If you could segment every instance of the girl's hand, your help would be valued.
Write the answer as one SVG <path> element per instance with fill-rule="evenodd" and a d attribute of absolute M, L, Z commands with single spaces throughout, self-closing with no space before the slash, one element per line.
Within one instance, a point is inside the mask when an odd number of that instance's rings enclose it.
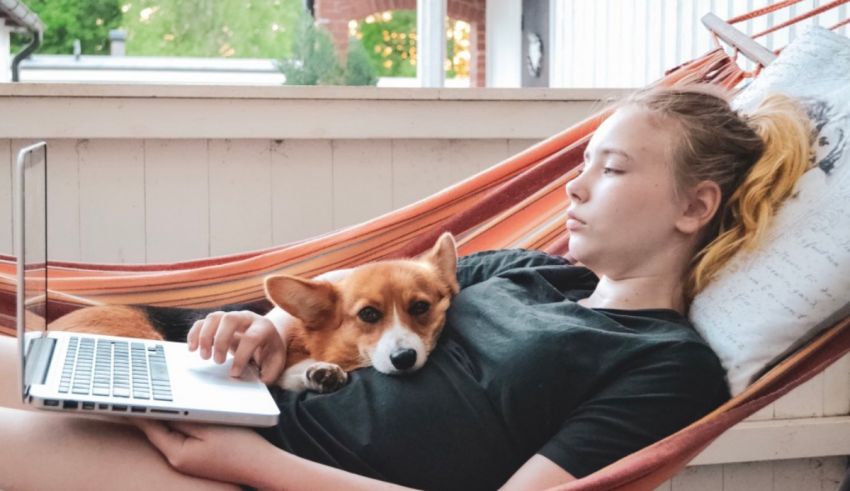
<path fill-rule="evenodd" d="M 187 343 L 190 351 L 200 350 L 200 357 L 205 359 L 213 358 L 215 362 L 220 364 L 225 362 L 228 351 L 235 353 L 230 375 L 238 378 L 250 361 L 254 361 L 260 369 L 261 380 L 266 384 L 271 384 L 278 380 L 284 370 L 286 359 L 286 346 L 280 333 L 269 319 L 250 311 L 219 312 L 210 313 L 205 319 L 196 322 L 187 334 Z"/>
<path fill-rule="evenodd" d="M 277 449 L 252 430 L 238 427 L 196 424 L 183 422 L 164 422 L 139 418 L 130 422 L 143 431 L 149 440 L 163 455 L 172 467 L 183 473 L 204 478 L 249 485 L 263 488 L 265 475 L 274 467 L 273 458 Z"/>

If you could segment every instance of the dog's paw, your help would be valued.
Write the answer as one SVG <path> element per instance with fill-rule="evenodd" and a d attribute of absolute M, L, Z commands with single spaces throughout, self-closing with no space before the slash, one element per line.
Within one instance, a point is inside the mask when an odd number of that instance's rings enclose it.
<path fill-rule="evenodd" d="M 345 385 L 348 379 L 348 375 L 340 366 L 330 363 L 318 362 L 308 368 L 305 374 L 307 381 L 307 388 L 316 392 L 325 393 L 336 391 Z"/>

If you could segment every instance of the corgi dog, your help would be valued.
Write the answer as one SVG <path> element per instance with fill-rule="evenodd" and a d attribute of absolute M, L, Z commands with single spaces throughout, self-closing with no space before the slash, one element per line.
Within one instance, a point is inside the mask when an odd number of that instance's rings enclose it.
<path fill-rule="evenodd" d="M 308 279 L 287 275 L 271 275 L 264 279 L 265 294 L 279 312 L 269 314 L 279 317 L 292 316 L 287 336 L 287 355 L 285 368 L 277 384 L 284 389 L 294 391 L 311 390 L 324 393 L 337 390 L 347 383 L 349 371 L 371 366 L 380 372 L 391 375 L 411 373 L 422 367 L 436 344 L 445 322 L 446 312 L 454 295 L 458 293 L 456 244 L 451 234 L 445 232 L 430 250 L 416 259 L 384 260 L 365 264 L 339 273 L 336 280 Z M 86 332 L 148 339 L 185 341 L 187 332 L 195 321 L 204 317 L 209 310 L 181 309 L 129 306 L 97 306 L 77 310 L 52 322 L 48 329 Z"/>
<path fill-rule="evenodd" d="M 347 372 L 370 365 L 380 372 L 391 375 L 410 373 L 422 367 L 435 346 L 445 321 L 445 315 L 452 297 L 458 292 L 456 274 L 457 256 L 455 242 L 450 234 L 444 234 L 430 251 L 418 259 L 389 260 L 370 263 L 352 269 L 348 275 L 336 282 L 308 280 L 282 274 L 265 278 L 265 295 L 278 308 L 298 319 L 290 331 L 286 367 L 278 385 L 289 390 L 333 391 L 346 384 Z"/>

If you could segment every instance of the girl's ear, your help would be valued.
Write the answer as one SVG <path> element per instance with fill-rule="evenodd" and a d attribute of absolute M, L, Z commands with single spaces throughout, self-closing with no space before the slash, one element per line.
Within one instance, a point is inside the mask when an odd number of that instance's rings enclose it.
<path fill-rule="evenodd" d="M 709 180 L 704 180 L 695 185 L 690 191 L 688 196 L 683 199 L 681 213 L 675 224 L 677 230 L 688 235 L 692 235 L 697 233 L 710 222 L 717 212 L 720 205 L 721 197 L 721 191 L 719 186 L 716 182 Z"/>

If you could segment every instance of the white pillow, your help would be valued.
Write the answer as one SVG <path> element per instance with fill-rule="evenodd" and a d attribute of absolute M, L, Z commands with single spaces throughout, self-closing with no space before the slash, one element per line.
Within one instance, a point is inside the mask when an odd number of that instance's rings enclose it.
<path fill-rule="evenodd" d="M 796 194 L 782 205 L 758 250 L 737 253 L 708 287 L 695 298 L 689 316 L 699 332 L 718 355 L 725 369 L 732 394 L 739 394 L 769 365 L 781 358 L 839 318 L 850 313 L 850 142 L 850 39 L 821 28 L 811 28 L 792 42 L 764 72 L 736 97 L 733 106 L 744 111 L 755 106 L 768 93 L 779 92 L 796 97 L 804 103 L 816 127 L 816 164 L 799 182 Z"/>

